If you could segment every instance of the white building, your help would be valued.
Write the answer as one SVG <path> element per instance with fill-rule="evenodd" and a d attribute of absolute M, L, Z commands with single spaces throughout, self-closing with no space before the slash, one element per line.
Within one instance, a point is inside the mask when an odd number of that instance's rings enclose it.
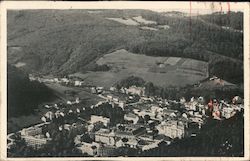
<path fill-rule="evenodd" d="M 82 86 L 83 82 L 83 81 L 76 80 L 74 83 L 74 86 Z"/>
<path fill-rule="evenodd" d="M 154 141 L 156 142 L 152 142 L 151 144 L 146 145 L 142 147 L 142 151 L 149 150 L 155 148 L 156 148 L 160 145 L 158 144 L 162 141 Z"/>
<path fill-rule="evenodd" d="M 93 123 L 99 122 L 101 122 L 105 125 L 103 126 L 108 126 L 110 123 L 110 118 L 105 117 L 101 116 L 91 115 L 91 118 L 90 123 L 95 124 Z"/>
<path fill-rule="evenodd" d="M 44 145 L 47 144 L 51 139 L 52 138 L 48 138 L 43 135 L 42 134 L 42 128 L 38 126 L 33 126 L 35 127 L 31 127 L 26 129 L 22 129 L 21 132 L 21 138 L 23 138 L 29 147 L 30 146 L 36 148 L 41 148 L 43 144 Z"/>
<path fill-rule="evenodd" d="M 180 121 L 177 121 L 172 120 L 168 121 L 165 121 L 160 124 L 157 127 L 156 125 L 157 130 L 158 128 L 159 134 L 163 134 L 173 139 L 178 137 L 179 138 L 185 137 L 184 136 L 185 128 L 184 124 Z"/>
<path fill-rule="evenodd" d="M 133 121 L 133 124 L 136 124 L 138 122 L 139 118 L 138 116 L 132 113 L 129 113 L 124 115 L 124 120 L 131 121 Z"/>
<path fill-rule="evenodd" d="M 77 146 L 77 150 L 78 148 L 83 154 L 86 153 L 91 156 L 96 156 L 99 148 L 100 148 L 100 144 L 95 142 L 90 143 L 84 142 L 82 142 Z"/>
<path fill-rule="evenodd" d="M 108 129 L 101 129 L 95 133 L 95 141 L 98 142 L 105 143 L 103 144 L 114 146 L 116 142 L 115 140 L 115 136 L 114 132 L 113 132 Z"/>
<path fill-rule="evenodd" d="M 227 119 L 233 116 L 234 112 L 233 114 L 234 109 L 230 107 L 225 107 L 222 109 L 222 113 L 221 113 L 223 118 L 224 117 Z"/>
<path fill-rule="evenodd" d="M 136 94 L 140 96 L 144 96 L 145 94 L 145 87 L 140 87 L 133 86 L 129 87 L 127 90 L 127 88 L 125 89 L 127 94 Z"/>

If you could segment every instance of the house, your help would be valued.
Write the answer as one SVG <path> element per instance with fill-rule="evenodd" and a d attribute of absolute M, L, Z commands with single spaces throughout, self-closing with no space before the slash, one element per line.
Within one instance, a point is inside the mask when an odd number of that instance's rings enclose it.
<path fill-rule="evenodd" d="M 83 82 L 83 81 L 76 80 L 74 83 L 74 86 L 82 86 Z"/>
<path fill-rule="evenodd" d="M 97 93 L 99 94 L 103 92 L 104 91 L 104 87 L 96 87 Z"/>
<path fill-rule="evenodd" d="M 110 91 L 116 91 L 117 90 L 116 87 L 110 87 Z"/>
<path fill-rule="evenodd" d="M 116 142 L 116 147 L 124 147 L 137 148 L 138 144 L 138 140 L 137 142 L 136 138 L 128 139 L 127 140 L 125 143 L 123 140 L 125 138 L 121 139 L 120 140 Z"/>
<path fill-rule="evenodd" d="M 84 142 L 82 142 L 75 147 L 80 150 L 83 154 L 86 153 L 91 156 L 96 156 L 98 153 L 98 149 L 100 148 L 100 144 L 95 142 L 90 143 Z"/>
<path fill-rule="evenodd" d="M 55 116 L 55 114 L 53 112 L 49 111 L 45 113 L 45 117 L 51 121 Z"/>
<path fill-rule="evenodd" d="M 22 129 L 21 132 L 21 138 L 23 138 L 27 144 L 27 145 L 32 147 L 35 148 L 40 148 L 44 145 L 48 143 L 50 140 L 51 142 L 51 138 L 45 137 L 42 133 L 42 127 L 36 126 L 32 127 L 26 129 Z"/>
<path fill-rule="evenodd" d="M 142 87 L 132 86 L 130 87 L 125 89 L 127 94 L 131 94 L 135 95 L 135 94 L 140 96 L 144 96 L 145 94 L 145 87 Z"/>
<path fill-rule="evenodd" d="M 174 117 L 177 115 L 175 113 L 179 112 L 176 110 L 169 109 L 165 108 L 164 107 L 162 112 L 165 117 Z"/>
<path fill-rule="evenodd" d="M 186 99 L 183 97 L 181 98 L 180 99 L 180 103 L 182 104 L 186 103 Z"/>
<path fill-rule="evenodd" d="M 97 93 L 97 89 L 95 87 L 91 87 L 91 92 L 92 94 L 96 94 Z"/>
<path fill-rule="evenodd" d="M 156 141 L 150 144 L 146 145 L 145 145 L 142 147 L 142 151 L 153 149 L 158 147 L 160 142 L 162 141 Z"/>
<path fill-rule="evenodd" d="M 167 136 L 162 134 L 159 134 L 155 136 L 154 139 L 156 141 L 164 141 L 169 145 L 172 141 L 172 139 L 171 138 Z"/>
<path fill-rule="evenodd" d="M 171 120 L 169 121 L 164 121 L 160 124 L 157 126 L 156 127 L 156 128 L 159 132 L 159 134 L 163 134 L 173 139 L 179 137 L 177 138 L 181 138 L 184 137 L 185 129 L 185 124 L 184 126 L 183 122 L 175 120 Z"/>
<path fill-rule="evenodd" d="M 151 105 L 151 110 L 153 113 L 157 113 L 162 114 L 163 113 L 163 109 L 158 106 L 154 105 L 152 107 Z"/>
<path fill-rule="evenodd" d="M 115 139 L 115 135 L 113 131 L 111 131 L 108 129 L 100 129 L 99 131 L 95 132 L 95 140 L 96 142 L 100 142 L 107 145 L 113 145 L 111 146 L 115 145 L 116 141 Z"/>
<path fill-rule="evenodd" d="M 155 116 L 155 113 L 151 112 L 150 108 L 149 110 L 142 110 L 134 109 L 133 112 L 139 116 L 143 117 L 143 118 L 147 115 L 151 117 L 149 118 L 155 118 L 156 114 Z"/>
<path fill-rule="evenodd" d="M 108 126 L 110 123 L 110 118 L 105 117 L 101 116 L 91 115 L 90 123 L 93 124 L 97 122 L 101 122 L 105 125 L 103 126 Z"/>
<path fill-rule="evenodd" d="M 234 109 L 230 107 L 226 107 L 222 109 L 222 111 L 221 116 L 226 118 L 227 119 L 233 116 L 233 113 Z"/>
<path fill-rule="evenodd" d="M 115 156 L 116 154 L 117 148 L 114 146 L 100 146 L 97 152 L 97 155 L 103 157 L 111 156 Z"/>
<path fill-rule="evenodd" d="M 136 124 L 138 122 L 139 118 L 138 116 L 132 113 L 129 113 L 124 115 L 124 120 L 131 121 L 134 123 L 132 124 Z"/>
<path fill-rule="evenodd" d="M 109 94 L 107 95 L 107 99 L 111 101 L 112 99 L 113 101 L 113 95 Z"/>
<path fill-rule="evenodd" d="M 125 138 L 132 139 L 138 136 L 142 135 L 146 133 L 146 129 L 144 125 L 136 124 L 127 124 L 123 125 L 119 125 L 119 126 L 123 126 L 123 130 L 120 130 L 118 127 L 116 133 L 115 131 L 115 136 L 118 138 Z"/>
<path fill-rule="evenodd" d="M 66 84 L 69 84 L 70 80 L 67 78 L 62 78 L 61 81 L 62 82 Z"/>

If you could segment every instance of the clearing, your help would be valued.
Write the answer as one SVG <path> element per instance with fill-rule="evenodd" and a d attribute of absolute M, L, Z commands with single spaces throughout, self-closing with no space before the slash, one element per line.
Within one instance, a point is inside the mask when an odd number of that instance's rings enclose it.
<path fill-rule="evenodd" d="M 143 78 L 146 81 L 151 81 L 156 85 L 164 87 L 172 85 L 175 86 L 184 86 L 188 84 L 193 84 L 208 77 L 208 63 L 206 62 L 192 59 L 175 57 L 157 57 L 135 54 L 129 52 L 123 49 L 105 55 L 95 62 L 99 65 L 107 64 L 111 69 L 110 71 L 100 72 L 74 73 L 76 74 L 73 74 L 85 80 L 85 84 L 89 85 L 102 86 L 108 88 L 115 84 L 119 81 L 129 76 L 135 76 Z"/>

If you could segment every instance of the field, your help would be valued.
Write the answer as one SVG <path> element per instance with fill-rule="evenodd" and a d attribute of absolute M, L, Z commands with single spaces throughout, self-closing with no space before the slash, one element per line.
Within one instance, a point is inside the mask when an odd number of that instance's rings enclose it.
<path fill-rule="evenodd" d="M 142 16 L 136 16 L 138 17 L 133 17 L 133 19 L 140 23 L 147 24 L 157 24 L 157 22 L 156 21 L 152 21 L 144 19 Z"/>
<path fill-rule="evenodd" d="M 90 85 L 103 86 L 107 88 L 115 84 L 119 81 L 127 77 L 132 75 L 137 76 L 142 78 L 146 81 L 151 81 L 156 85 L 164 87 L 169 85 L 178 86 L 184 86 L 188 84 L 193 84 L 208 77 L 208 66 L 206 62 L 196 60 L 192 59 L 172 57 L 154 57 L 136 54 L 131 53 L 123 49 L 122 49 L 106 55 L 96 61 L 97 64 L 100 65 L 106 64 L 111 67 L 111 71 L 102 72 L 98 72 L 78 73 L 74 74 L 84 79 L 85 83 Z"/>
<path fill-rule="evenodd" d="M 115 21 L 126 25 L 132 25 L 135 26 L 140 24 L 135 21 L 131 19 L 116 18 L 106 18 L 106 19 Z"/>

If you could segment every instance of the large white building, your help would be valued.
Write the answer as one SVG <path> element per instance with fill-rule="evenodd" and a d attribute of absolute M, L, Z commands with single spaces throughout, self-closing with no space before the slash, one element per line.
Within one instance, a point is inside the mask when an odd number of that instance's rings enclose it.
<path fill-rule="evenodd" d="M 39 148 L 48 143 L 51 139 L 52 138 L 49 138 L 45 137 L 42 133 L 42 128 L 38 126 L 33 126 L 35 127 L 31 127 L 26 129 L 22 129 L 21 132 L 21 137 L 24 139 L 28 146 L 34 147 L 35 148 Z"/>
<path fill-rule="evenodd" d="M 114 132 L 113 132 L 108 129 L 101 129 L 95 133 L 95 140 L 96 142 L 100 142 L 105 144 L 107 145 L 114 146 L 116 142 L 115 140 L 115 136 Z"/>
<path fill-rule="evenodd" d="M 185 125 L 180 121 L 171 120 L 169 121 L 165 121 L 160 124 L 157 126 L 155 127 L 159 130 L 159 134 L 163 134 L 173 139 L 179 137 L 177 138 L 182 138 L 184 137 L 185 129 Z"/>
<path fill-rule="evenodd" d="M 91 115 L 91 120 L 89 121 L 93 124 L 97 122 L 101 122 L 105 125 L 103 126 L 108 126 L 110 123 L 110 118 L 105 117 L 101 116 Z"/>

